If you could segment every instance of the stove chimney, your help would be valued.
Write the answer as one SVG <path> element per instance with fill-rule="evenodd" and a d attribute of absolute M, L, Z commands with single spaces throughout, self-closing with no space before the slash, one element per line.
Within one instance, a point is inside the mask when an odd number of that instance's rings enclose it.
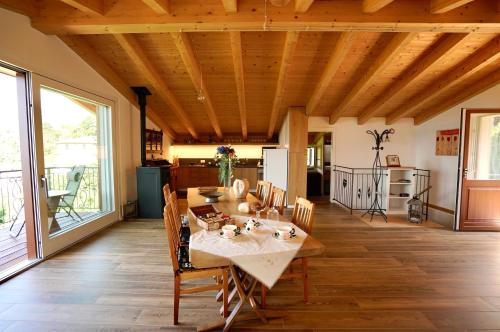
<path fill-rule="evenodd" d="M 145 87 L 132 87 L 132 89 L 136 94 L 138 98 L 138 102 L 140 110 L 140 127 L 141 149 L 141 164 L 143 167 L 146 166 L 146 139 L 145 135 L 146 127 L 146 97 L 152 93 Z"/>

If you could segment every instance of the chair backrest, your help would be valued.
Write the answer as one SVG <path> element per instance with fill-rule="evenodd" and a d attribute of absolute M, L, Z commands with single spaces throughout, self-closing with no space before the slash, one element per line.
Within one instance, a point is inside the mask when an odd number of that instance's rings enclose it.
<path fill-rule="evenodd" d="M 282 189 L 277 187 L 273 187 L 272 190 L 271 196 L 269 202 L 269 207 L 274 207 L 281 214 L 279 215 L 283 215 L 284 209 L 286 191 Z"/>
<path fill-rule="evenodd" d="M 169 184 L 168 183 L 163 186 L 163 192 L 165 203 L 166 203 L 171 193 Z"/>
<path fill-rule="evenodd" d="M 70 192 L 69 194 L 65 195 L 64 202 L 69 205 L 72 205 L 75 199 L 81 183 L 85 170 L 85 166 L 80 165 L 78 166 L 74 166 L 67 174 L 67 181 L 66 190 Z"/>
<path fill-rule="evenodd" d="M 172 212 L 170 207 L 170 203 L 166 203 L 164 210 L 164 227 L 166 231 L 168 240 L 169 248 L 174 274 L 180 269 L 177 256 L 178 250 L 180 243 L 178 239 L 178 234 L 177 234 L 173 225 L 173 219 Z"/>
<path fill-rule="evenodd" d="M 174 226 L 176 227 L 177 231 L 178 234 L 180 230 L 182 225 L 181 218 L 179 211 L 178 202 L 176 192 L 172 192 L 169 196 L 168 201 L 170 204 L 172 212 L 173 217 L 175 222 Z"/>
<path fill-rule="evenodd" d="M 304 231 L 309 234 L 311 234 L 314 220 L 314 203 L 312 203 L 308 200 L 300 197 L 296 197 L 296 199 L 292 216 L 292 222 Z"/>
<path fill-rule="evenodd" d="M 267 181 L 266 181 L 261 180 L 257 182 L 256 191 L 256 198 L 262 202 L 266 205 L 267 205 L 270 197 L 272 185 L 272 183 Z"/>

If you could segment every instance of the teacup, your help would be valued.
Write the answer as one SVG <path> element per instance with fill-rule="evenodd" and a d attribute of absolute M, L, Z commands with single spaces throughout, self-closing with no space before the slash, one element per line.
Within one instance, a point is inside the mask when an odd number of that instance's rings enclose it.
<path fill-rule="evenodd" d="M 225 237 L 227 238 L 231 238 L 236 236 L 240 234 L 240 228 L 235 225 L 226 225 L 222 227 L 221 230 L 220 234 Z"/>
<path fill-rule="evenodd" d="M 275 236 L 279 239 L 289 239 L 294 236 L 295 236 L 295 228 L 294 228 L 290 226 L 281 226 L 276 228 Z"/>
<path fill-rule="evenodd" d="M 257 223 L 254 219 L 250 218 L 250 220 L 249 218 L 245 224 L 245 228 L 247 231 L 251 231 L 257 227 Z"/>

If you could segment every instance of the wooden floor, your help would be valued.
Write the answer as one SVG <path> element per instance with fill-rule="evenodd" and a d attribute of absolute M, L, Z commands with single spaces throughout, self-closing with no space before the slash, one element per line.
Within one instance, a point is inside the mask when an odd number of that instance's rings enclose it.
<path fill-rule="evenodd" d="M 288 316 L 265 325 L 256 320 L 235 325 L 234 330 L 276 329 L 295 331 L 500 331 L 500 233 L 458 233 L 442 228 L 412 227 L 373 227 L 333 205 L 323 203 L 318 206 L 314 233 L 328 248 L 324 256 L 310 261 L 311 303 L 306 305 L 301 302 L 301 287 L 293 282 L 282 281 L 268 294 L 268 303 L 274 307 L 288 310 Z M 180 327 L 172 327 L 172 272 L 169 265 L 166 241 L 161 221 L 128 221 L 117 224 L 94 237 L 39 265 L 0 286 L 0 331 L 165 331 L 176 330 L 191 331 L 199 323 L 215 317 L 217 305 L 212 294 L 187 296 L 181 300 Z"/>
<path fill-rule="evenodd" d="M 9 268 L 28 259 L 26 232 L 24 226 L 18 236 L 11 236 L 16 235 L 22 224 L 22 219 L 17 221 L 11 233 L 9 230 L 11 223 L 7 224 L 1 225 L 0 230 L 0 272 L 4 271 Z M 69 216 L 64 212 L 57 214 L 57 220 L 62 230 L 74 227 L 83 221 L 75 217 Z M 79 214 L 82 218 L 84 222 L 95 214 L 87 212 L 80 212 Z"/>

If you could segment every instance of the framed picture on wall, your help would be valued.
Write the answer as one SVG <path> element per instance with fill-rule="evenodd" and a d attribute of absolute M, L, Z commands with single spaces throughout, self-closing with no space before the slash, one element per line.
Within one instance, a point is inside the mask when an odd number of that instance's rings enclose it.
<path fill-rule="evenodd" d="M 450 129 L 448 130 L 440 130 L 436 132 L 436 145 L 435 154 L 439 156 L 457 156 L 459 147 L 459 133 L 460 135 L 459 129 Z"/>
<path fill-rule="evenodd" d="M 387 155 L 386 158 L 387 167 L 400 167 L 400 160 L 398 155 Z"/>

